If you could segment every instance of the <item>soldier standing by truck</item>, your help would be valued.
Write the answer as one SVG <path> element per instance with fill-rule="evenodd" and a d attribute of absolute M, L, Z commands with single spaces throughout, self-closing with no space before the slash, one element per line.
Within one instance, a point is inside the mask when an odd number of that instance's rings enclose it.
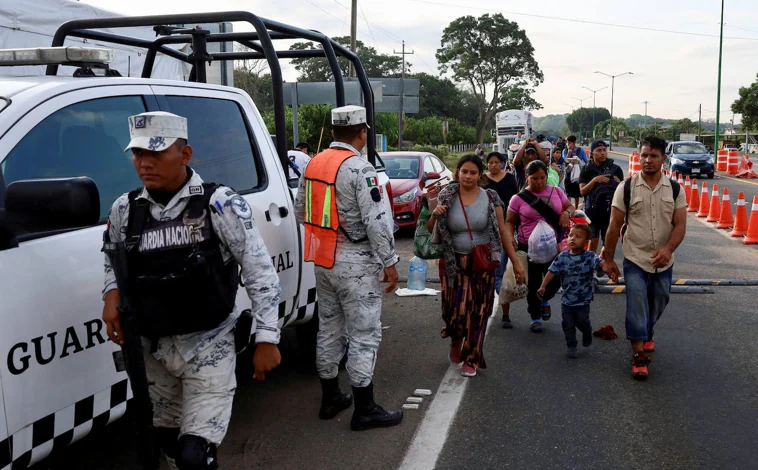
<path fill-rule="evenodd" d="M 153 411 L 156 441 L 163 450 L 171 466 L 176 465 L 181 470 L 218 468 L 216 449 L 227 432 L 235 389 L 235 326 L 240 315 L 234 301 L 240 280 L 239 267 L 256 321 L 255 378 L 260 380 L 280 363 L 278 316 L 280 293 L 279 280 L 246 201 L 232 189 L 204 181 L 188 166 L 194 150 L 187 143 L 187 118 L 164 112 L 148 112 L 129 117 L 131 159 L 145 187 L 120 196 L 112 206 L 105 235 L 106 247 L 122 242 L 126 244 L 125 266 L 115 266 L 106 256 L 103 318 L 110 338 L 115 344 L 135 344 L 124 336 L 121 323 L 131 316 L 135 317 L 142 345 L 144 364 Z M 126 303 L 136 311 L 120 317 Z M 117 284 L 115 270 L 124 273 Z M 250 337 L 249 327 L 243 336 Z"/>
<path fill-rule="evenodd" d="M 398 276 L 395 266 L 399 258 L 395 252 L 391 218 L 385 207 L 375 168 L 360 156 L 359 150 L 366 145 L 368 128 L 365 108 L 353 106 L 332 109 L 333 142 L 328 149 L 313 157 L 300 180 L 296 203 L 296 217 L 305 227 L 305 261 L 314 261 L 319 304 L 319 328 L 316 360 L 322 388 L 322 402 L 319 414 L 320 419 L 331 419 L 352 404 L 353 396 L 341 393 L 338 376 L 339 365 L 349 343 L 347 369 L 355 398 L 355 407 L 350 429 L 359 430 L 398 425 L 402 420 L 403 411 L 386 411 L 374 402 L 372 379 L 382 332 L 380 323 L 382 296 L 379 275 L 383 270 L 390 283 L 385 292 L 391 292 L 397 284 Z"/>

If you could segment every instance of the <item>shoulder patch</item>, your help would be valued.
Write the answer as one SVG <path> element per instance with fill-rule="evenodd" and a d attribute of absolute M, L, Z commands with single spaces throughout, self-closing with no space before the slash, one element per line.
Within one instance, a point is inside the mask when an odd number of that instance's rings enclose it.
<path fill-rule="evenodd" d="M 247 230 L 252 230 L 253 226 L 253 225 L 252 221 L 246 221 L 245 220 L 244 225 Z"/>
<path fill-rule="evenodd" d="M 374 177 L 368 177 L 366 178 L 366 182 L 368 187 L 373 187 L 378 186 L 378 179 L 375 175 Z"/>
<path fill-rule="evenodd" d="M 379 202 L 382 200 L 382 196 L 380 191 L 378 187 L 374 187 L 370 192 L 372 200 L 375 202 Z"/>
<path fill-rule="evenodd" d="M 373 170 L 373 168 L 366 166 L 368 167 L 363 168 L 362 173 L 364 174 L 368 173 Z"/>
<path fill-rule="evenodd" d="M 234 191 L 230 189 L 225 192 L 225 196 L 232 196 L 236 193 Z"/>
<path fill-rule="evenodd" d="M 246 200 L 240 195 L 236 195 L 231 198 L 230 202 L 232 210 L 236 215 L 242 219 L 250 219 L 252 216 L 252 211 Z"/>
<path fill-rule="evenodd" d="M 190 186 L 189 189 L 189 194 L 191 195 L 200 194 L 203 192 L 202 187 L 203 186 Z"/>

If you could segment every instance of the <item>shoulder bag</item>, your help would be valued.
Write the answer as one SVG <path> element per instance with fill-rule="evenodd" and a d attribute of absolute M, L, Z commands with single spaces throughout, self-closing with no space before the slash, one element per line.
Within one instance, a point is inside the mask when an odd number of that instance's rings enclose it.
<path fill-rule="evenodd" d="M 473 261 L 473 272 L 488 272 L 496 270 L 500 265 L 500 261 L 493 261 L 491 247 L 489 243 L 473 246 L 471 254 Z M 473 234 L 471 230 L 465 207 L 459 192 L 459 201 L 461 205 L 470 237 L 473 243 Z M 492 203 L 492 201 L 488 193 L 488 198 Z"/>

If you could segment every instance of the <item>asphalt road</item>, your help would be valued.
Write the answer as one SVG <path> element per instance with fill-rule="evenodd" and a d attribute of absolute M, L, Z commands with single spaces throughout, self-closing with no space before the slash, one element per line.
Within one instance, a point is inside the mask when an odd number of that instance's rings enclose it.
<path fill-rule="evenodd" d="M 756 303 L 758 287 L 714 287 L 711 295 L 674 295 L 656 331 L 656 351 L 647 382 L 631 380 L 629 343 L 624 340 L 624 295 L 597 295 L 592 305 L 593 327 L 612 324 L 621 338 L 613 341 L 597 340 L 575 360 L 566 359 L 557 299 L 553 301 L 554 316 L 541 336 L 529 333 L 525 301 L 512 305 L 513 330 L 502 330 L 497 323 L 490 330 L 484 349 L 489 367 L 470 380 L 462 400 L 436 465 L 440 469 L 479 468 L 757 468 L 753 445 L 758 437 L 758 358 Z M 417 410 L 407 410 L 405 422 L 396 428 L 357 433 L 349 430 L 349 411 L 328 423 L 317 419 L 320 391 L 316 375 L 299 369 L 294 331 L 284 331 L 282 344 L 283 364 L 262 383 L 252 380 L 247 358 L 240 358 L 239 384 L 229 433 L 219 452 L 224 469 L 397 469 L 430 405 L 431 397 Z M 389 293 L 384 297 L 383 336 L 375 376 L 377 401 L 388 408 L 399 408 L 417 387 L 437 391 L 448 366 L 446 341 L 440 340 L 439 297 L 401 298 Z M 677 253 L 674 278 L 757 278 L 758 246 L 745 246 L 689 215 L 687 237 Z M 78 443 L 41 468 L 69 469 L 135 469 L 134 436 L 125 419 Z M 412 255 L 412 233 L 400 232 L 396 243 L 402 260 L 399 269 L 403 276 Z M 343 390 L 349 385 L 344 370 L 341 374 Z"/>

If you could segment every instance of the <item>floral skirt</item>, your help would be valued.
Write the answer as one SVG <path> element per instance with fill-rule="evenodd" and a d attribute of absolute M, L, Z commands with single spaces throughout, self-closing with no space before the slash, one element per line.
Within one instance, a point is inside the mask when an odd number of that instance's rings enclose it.
<path fill-rule="evenodd" d="M 464 340 L 461 355 L 464 362 L 473 367 L 486 368 L 483 352 L 483 346 L 488 320 L 492 313 L 494 302 L 495 271 L 471 273 L 470 266 L 473 261 L 473 257 L 469 255 L 456 254 L 457 267 L 455 279 L 449 279 L 446 275 L 444 259 L 440 260 L 439 266 L 442 292 L 442 315 L 445 325 L 441 333 L 442 338 L 450 338 L 454 340 Z"/>

